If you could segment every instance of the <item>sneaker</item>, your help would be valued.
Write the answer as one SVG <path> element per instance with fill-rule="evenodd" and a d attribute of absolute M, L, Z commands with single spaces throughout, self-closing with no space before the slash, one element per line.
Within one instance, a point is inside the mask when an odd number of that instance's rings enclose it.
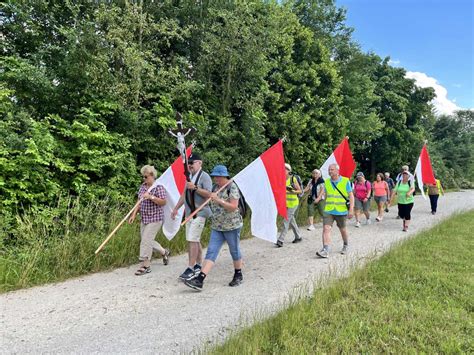
<path fill-rule="evenodd" d="M 385 211 L 387 214 L 389 211 L 389 210 L 386 206 Z"/>
<path fill-rule="evenodd" d="M 348 253 L 348 245 L 343 245 L 343 248 L 342 248 L 340 253 L 344 255 Z"/>
<path fill-rule="evenodd" d="M 315 226 L 314 225 L 310 225 L 307 229 L 308 231 L 312 231 L 315 230 Z"/>
<path fill-rule="evenodd" d="M 230 288 L 231 287 L 239 286 L 243 281 L 243 277 L 242 274 L 234 274 L 234 276 L 232 280 L 229 284 Z"/>
<path fill-rule="evenodd" d="M 381 217 L 376 217 L 376 221 L 379 222 L 381 221 Z"/>
<path fill-rule="evenodd" d="M 366 220 L 366 225 L 371 225 L 371 221 L 370 218 Z"/>
<path fill-rule="evenodd" d="M 193 278 L 195 274 L 194 270 L 188 267 L 178 278 L 183 281 L 185 281 L 189 280 Z M 198 272 L 196 275 L 199 274 Z"/>
<path fill-rule="evenodd" d="M 361 225 L 359 221 L 357 221 L 355 225 L 356 228 L 360 228 Z"/>
<path fill-rule="evenodd" d="M 192 278 L 194 279 L 186 280 L 185 279 L 184 284 L 189 287 L 197 291 L 202 291 L 203 285 L 203 281 L 202 281 L 198 278 Z"/>
<path fill-rule="evenodd" d="M 320 249 L 322 250 L 316 252 L 316 255 L 322 258 L 328 258 L 329 254 L 327 250 L 323 248 L 324 249 Z"/>
<path fill-rule="evenodd" d="M 193 268 L 195 274 L 198 275 L 201 271 L 202 268 L 200 264 L 195 264 Z"/>
<path fill-rule="evenodd" d="M 164 265 L 168 265 L 169 263 L 169 257 L 171 254 L 170 250 L 169 249 L 165 249 L 165 254 L 163 256 L 163 263 Z"/>
<path fill-rule="evenodd" d="M 431 214 L 434 215 L 437 213 L 434 211 L 432 211 Z"/>
<path fill-rule="evenodd" d="M 398 215 L 397 214 L 396 219 L 400 219 L 400 216 Z"/>
<path fill-rule="evenodd" d="M 302 238 L 296 238 L 291 242 L 294 243 L 298 243 L 302 241 Z"/>
<path fill-rule="evenodd" d="M 283 242 L 282 242 L 278 240 L 275 244 L 276 247 L 279 248 L 283 247 Z"/>

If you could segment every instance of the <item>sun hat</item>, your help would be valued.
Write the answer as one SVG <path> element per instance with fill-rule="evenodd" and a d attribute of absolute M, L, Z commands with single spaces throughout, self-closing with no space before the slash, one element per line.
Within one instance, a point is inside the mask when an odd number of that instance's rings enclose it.
<path fill-rule="evenodd" d="M 210 176 L 215 177 L 229 177 L 229 174 L 227 169 L 226 166 L 222 165 L 216 165 L 210 174 Z"/>
<path fill-rule="evenodd" d="M 292 170 L 292 169 L 290 165 L 291 164 L 285 163 L 285 169 L 289 171 L 290 173 Z"/>

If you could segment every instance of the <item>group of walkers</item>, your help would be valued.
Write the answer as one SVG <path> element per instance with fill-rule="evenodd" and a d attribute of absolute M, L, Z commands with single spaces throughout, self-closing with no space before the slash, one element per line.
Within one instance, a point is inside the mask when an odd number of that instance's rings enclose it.
<path fill-rule="evenodd" d="M 415 191 L 414 177 L 409 171 L 408 166 L 404 166 L 394 181 L 388 173 L 376 175 L 376 180 L 371 184 L 360 171 L 353 182 L 339 174 L 339 165 L 331 164 L 328 169 L 329 178 L 323 180 L 321 172 L 317 169 L 313 170 L 311 178 L 305 187 L 292 171 L 290 164 L 285 164 L 286 178 L 286 193 L 287 219 L 283 219 L 283 225 L 275 245 L 279 248 L 283 247 L 290 227 L 294 234 L 293 244 L 302 241 L 301 233 L 296 221 L 296 214 L 300 204 L 300 198 L 304 193 L 308 193 L 307 204 L 309 231 L 315 230 L 314 217 L 316 210 L 323 220 L 322 242 L 323 247 L 315 253 L 322 258 L 328 258 L 330 253 L 331 235 L 332 227 L 335 221 L 344 242 L 340 254 L 346 254 L 349 249 L 349 238 L 347 228 L 347 220 L 355 216 L 355 227 L 360 228 L 362 214 L 367 225 L 371 225 L 370 206 L 372 195 L 377 205 L 377 222 L 381 222 L 396 196 L 398 205 L 398 216 L 403 222 L 402 230 L 406 232 L 410 223 Z M 185 233 L 188 246 L 188 266 L 178 277 L 187 286 L 198 291 L 202 290 L 205 280 L 215 263 L 223 243 L 227 242 L 233 260 L 234 274 L 229 286 L 233 287 L 241 284 L 243 280 L 242 269 L 242 257 L 240 247 L 240 233 L 244 222 L 239 208 L 240 191 L 234 182 L 229 182 L 230 176 L 225 165 L 216 165 L 209 174 L 202 169 L 203 161 L 199 154 L 193 153 L 188 157 L 188 167 L 190 178 L 170 217 L 175 219 L 180 208 L 184 205 L 186 218 L 198 209 L 197 213 L 185 224 Z M 153 166 L 146 165 L 140 170 L 144 181 L 138 192 L 139 203 L 132 213 L 128 223 L 133 223 L 138 212 L 141 216 L 139 267 L 135 274 L 142 275 L 150 272 L 153 251 L 159 252 L 163 259 L 163 264 L 168 265 L 170 252 L 154 240 L 162 225 L 164 217 L 163 207 L 166 203 L 166 191 L 160 184 L 147 192 L 155 181 L 157 173 Z M 444 193 L 440 181 L 436 179 L 436 184 L 427 186 L 427 192 L 430 198 L 432 214 L 436 214 L 438 197 Z M 201 238 L 206 222 L 209 218 L 211 226 L 210 241 L 203 261 Z M 211 203 L 202 206 L 208 198 Z"/>

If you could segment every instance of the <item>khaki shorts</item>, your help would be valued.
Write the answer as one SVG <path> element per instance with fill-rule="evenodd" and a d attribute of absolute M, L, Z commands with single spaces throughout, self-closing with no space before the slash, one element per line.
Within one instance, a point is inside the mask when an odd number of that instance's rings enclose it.
<path fill-rule="evenodd" d="M 337 226 L 341 229 L 346 227 L 346 223 L 347 215 L 333 215 L 325 213 L 323 217 L 323 225 L 328 225 L 332 227 L 334 221 L 336 221 Z"/>
<path fill-rule="evenodd" d="M 200 242 L 200 239 L 205 225 L 206 219 L 206 218 L 199 216 L 195 218 L 186 223 L 186 240 L 189 242 Z"/>

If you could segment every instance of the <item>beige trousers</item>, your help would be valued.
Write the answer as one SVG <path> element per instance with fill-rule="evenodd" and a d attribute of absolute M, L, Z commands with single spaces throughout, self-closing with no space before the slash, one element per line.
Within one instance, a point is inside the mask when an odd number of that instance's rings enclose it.
<path fill-rule="evenodd" d="M 140 253 L 139 260 L 142 261 L 147 260 L 151 261 L 153 250 L 157 250 L 162 256 L 165 252 L 165 250 L 155 239 L 157 234 L 162 226 L 162 222 L 153 222 L 145 225 L 141 222 L 140 231 L 141 238 L 140 247 Z"/>

